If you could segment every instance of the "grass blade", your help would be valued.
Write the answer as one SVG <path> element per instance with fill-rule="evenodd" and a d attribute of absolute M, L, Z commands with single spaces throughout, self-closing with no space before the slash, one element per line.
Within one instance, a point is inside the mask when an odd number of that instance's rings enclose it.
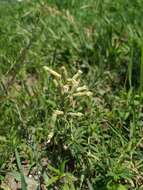
<path fill-rule="evenodd" d="M 27 190 L 27 185 L 23 171 L 22 166 L 20 160 L 19 154 L 16 148 L 15 150 L 15 154 L 18 168 L 20 173 L 21 179 L 21 186 L 22 190 Z"/>

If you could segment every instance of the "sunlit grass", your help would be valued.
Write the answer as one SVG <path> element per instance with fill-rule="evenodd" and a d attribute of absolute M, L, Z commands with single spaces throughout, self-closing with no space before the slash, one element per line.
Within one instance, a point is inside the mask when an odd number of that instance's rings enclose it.
<path fill-rule="evenodd" d="M 0 124 L 0 171 L 1 189 L 9 188 L 6 180 L 10 175 L 18 186 L 21 180 L 22 188 L 26 190 L 31 180 L 40 187 L 52 190 L 84 190 L 88 189 L 101 190 L 141 190 L 143 182 L 142 150 L 143 146 L 142 134 L 143 116 L 143 50 L 142 43 L 143 25 L 142 21 L 143 9 L 143 3 L 139 1 L 119 0 L 120 1 L 101 0 L 44 0 L 34 1 L 25 0 L 21 1 L 0 1 Z M 28 169 L 24 170 L 25 164 Z"/>

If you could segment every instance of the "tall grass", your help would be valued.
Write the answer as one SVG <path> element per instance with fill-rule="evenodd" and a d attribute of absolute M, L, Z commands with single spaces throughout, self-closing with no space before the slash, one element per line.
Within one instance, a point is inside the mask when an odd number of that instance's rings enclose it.
<path fill-rule="evenodd" d="M 140 90 L 142 94 L 143 88 L 143 44 L 141 47 L 141 58 L 140 71 Z"/>
<path fill-rule="evenodd" d="M 142 97 L 143 83 L 143 47 L 141 43 L 143 27 L 141 18 L 143 13 L 143 2 L 136 0 L 132 1 L 126 0 L 113 1 L 109 0 L 61 0 L 44 0 L 34 1 L 25 0 L 0 3 L 0 158 L 0 179 L 3 186 L 11 171 L 20 173 L 23 189 L 27 189 L 25 179 L 32 175 L 39 187 L 52 190 L 57 189 L 65 190 L 69 189 L 84 190 L 89 189 L 100 190 L 128 189 L 141 190 L 143 182 L 142 135 L 142 117 L 143 101 Z M 23 170 L 23 160 L 27 163 L 28 175 Z M 14 151 L 16 146 L 18 151 Z"/>

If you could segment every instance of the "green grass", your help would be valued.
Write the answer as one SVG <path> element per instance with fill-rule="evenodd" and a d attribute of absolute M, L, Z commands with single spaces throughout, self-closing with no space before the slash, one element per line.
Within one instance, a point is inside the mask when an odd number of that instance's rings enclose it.
<path fill-rule="evenodd" d="M 143 50 L 142 43 L 143 35 L 142 10 L 143 2 L 138 0 L 133 1 L 123 0 L 114 1 L 108 0 L 40 0 L 24 1 L 0 1 L 0 173 L 1 189 L 8 189 L 5 179 L 9 173 L 20 172 L 22 189 L 28 189 L 27 177 L 23 168 L 23 162 L 27 162 L 29 175 L 34 171 L 39 190 L 43 186 L 50 190 L 128 190 L 139 190 L 143 189 L 143 99 Z M 74 76 L 79 70 L 83 72 L 78 76 Z M 53 75 L 52 71 L 58 72 Z M 82 89 L 78 88 L 87 85 Z"/>

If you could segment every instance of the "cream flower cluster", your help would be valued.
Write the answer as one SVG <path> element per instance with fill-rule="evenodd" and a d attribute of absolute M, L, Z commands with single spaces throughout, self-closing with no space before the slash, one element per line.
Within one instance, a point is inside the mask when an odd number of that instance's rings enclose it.
<path fill-rule="evenodd" d="M 92 96 L 92 92 L 89 91 L 87 87 L 87 86 L 83 85 L 85 86 L 80 86 L 80 79 L 82 72 L 81 70 L 78 70 L 76 74 L 72 77 L 68 77 L 68 74 L 66 69 L 63 65 L 63 67 L 61 67 L 61 74 L 46 66 L 44 66 L 44 70 L 45 70 L 54 77 L 53 81 L 55 85 L 58 89 L 60 89 L 61 94 L 66 94 L 70 95 L 67 97 L 73 97 L 88 96 Z"/>
<path fill-rule="evenodd" d="M 88 90 L 87 86 L 86 85 L 82 86 L 80 86 L 80 80 L 82 72 L 81 70 L 78 70 L 76 74 L 72 77 L 69 77 L 66 69 L 64 66 L 60 68 L 60 73 L 46 66 L 43 66 L 44 70 L 54 78 L 52 79 L 55 86 L 58 91 L 58 93 L 60 96 L 60 100 L 63 101 L 68 100 L 68 107 L 73 108 L 72 110 L 76 110 L 75 107 L 77 97 L 83 98 L 84 96 L 91 97 L 92 97 L 92 92 Z M 64 116 L 77 117 L 81 117 L 85 114 L 76 111 L 72 112 L 68 109 L 65 111 L 61 111 L 65 109 L 61 108 L 61 110 L 54 110 L 51 118 L 52 122 L 53 129 L 49 134 L 48 139 L 48 143 L 50 143 L 52 136 L 53 138 L 54 132 L 54 127 L 58 116 Z"/>

